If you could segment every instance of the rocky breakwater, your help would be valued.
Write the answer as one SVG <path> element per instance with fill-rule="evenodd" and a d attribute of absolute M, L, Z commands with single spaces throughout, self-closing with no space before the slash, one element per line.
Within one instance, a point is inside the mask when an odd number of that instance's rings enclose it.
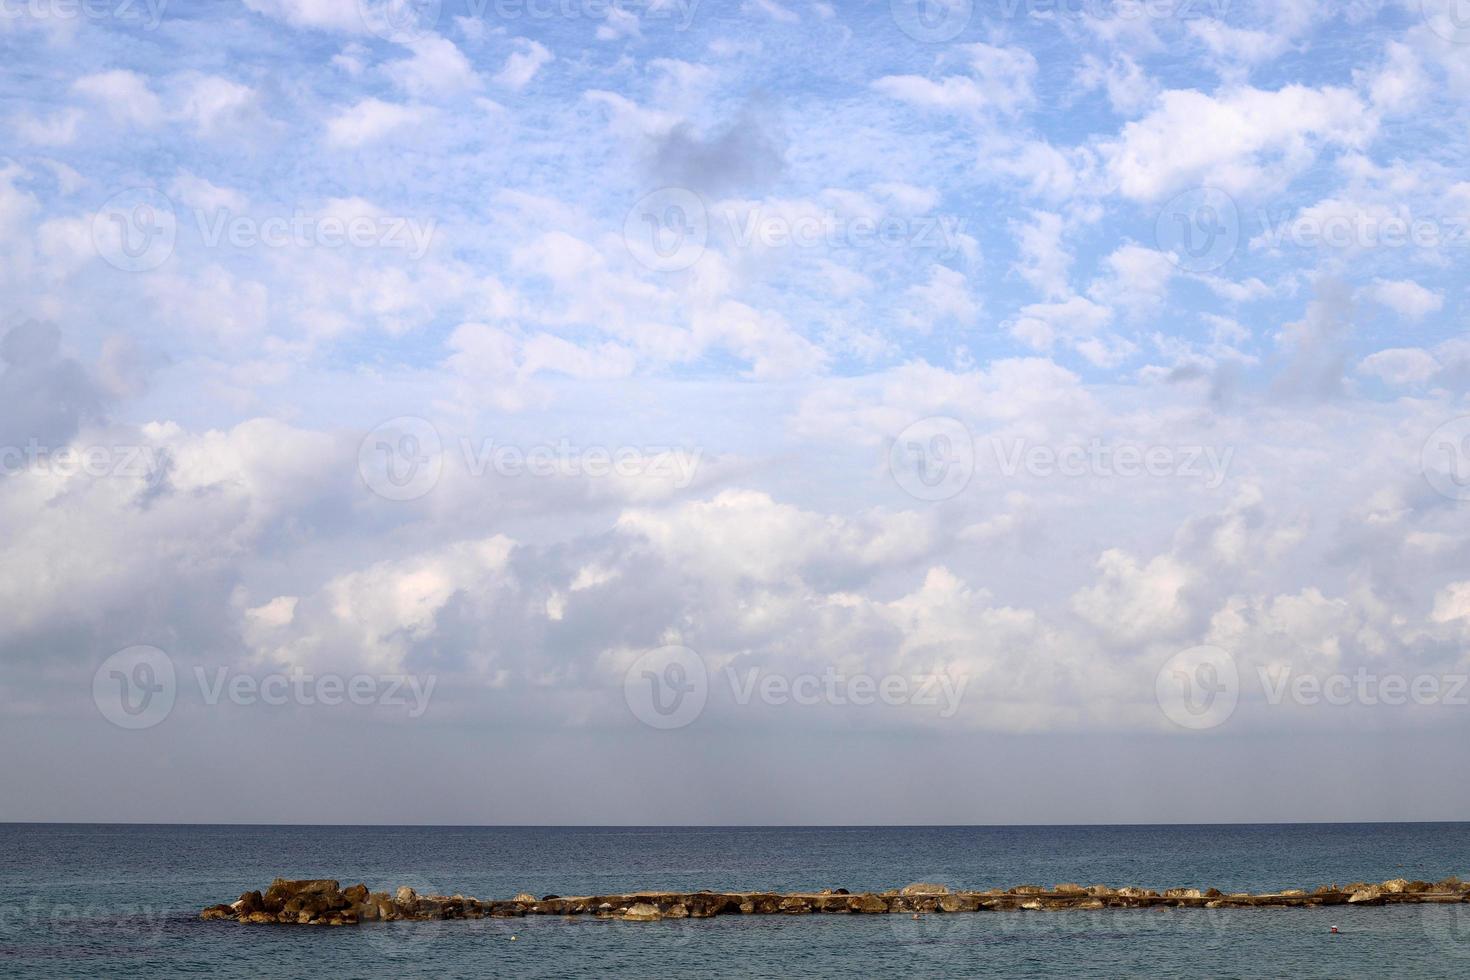
<path fill-rule="evenodd" d="M 393 893 L 371 891 L 361 883 L 344 889 L 336 879 L 275 880 L 267 890 L 246 892 L 236 902 L 205 908 L 201 918 L 252 924 L 299 924 L 337 926 L 379 921 L 472 919 L 534 915 L 587 915 L 631 921 L 712 917 L 716 915 L 813 914 L 973 913 L 987 911 L 1047 911 L 1162 908 L 1301 908 L 1338 905 L 1377 906 L 1399 904 L 1470 902 L 1470 885 L 1453 876 L 1434 883 L 1396 879 L 1379 883 L 1330 884 L 1311 891 L 1297 889 L 1265 893 L 1226 893 L 1217 889 L 1179 888 L 1162 891 L 1141 888 L 1069 884 L 1051 886 L 1023 885 L 1006 890 L 964 891 L 921 882 L 891 891 L 856 893 L 840 888 L 807 893 L 738 892 L 650 892 L 578 897 L 518 895 L 509 900 L 483 901 L 461 895 L 421 895 L 404 886 Z"/>

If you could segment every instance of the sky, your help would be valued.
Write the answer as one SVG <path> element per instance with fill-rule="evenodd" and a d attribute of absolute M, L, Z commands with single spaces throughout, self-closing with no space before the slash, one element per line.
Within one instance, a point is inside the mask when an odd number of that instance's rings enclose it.
<path fill-rule="evenodd" d="M 1470 288 L 1470 6 L 1458 0 L 743 0 L 0 0 L 0 820 L 519 824 L 1056 823 L 1463 819 L 1470 808 L 1462 761 L 1470 714 Z"/>

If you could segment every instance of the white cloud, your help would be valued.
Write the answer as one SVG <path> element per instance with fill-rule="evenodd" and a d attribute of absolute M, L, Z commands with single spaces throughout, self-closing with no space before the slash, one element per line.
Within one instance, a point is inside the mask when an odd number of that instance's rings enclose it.
<path fill-rule="evenodd" d="M 327 141 L 336 146 L 355 148 L 387 138 L 417 126 L 424 119 L 425 111 L 416 107 L 384 102 L 375 98 L 368 98 L 357 103 L 327 122 Z"/>
<path fill-rule="evenodd" d="M 100 103 L 115 120 L 143 126 L 152 126 L 162 121 L 165 116 L 161 102 L 151 89 L 145 77 L 133 71 L 117 69 L 78 78 L 72 85 L 73 90 Z"/>
<path fill-rule="evenodd" d="M 981 43 L 964 46 L 958 49 L 969 71 L 967 75 L 948 75 L 936 81 L 917 75 L 885 76 L 873 82 L 873 88 L 886 95 L 919 106 L 950 111 L 971 112 L 993 110 L 1006 115 L 1014 115 L 1034 102 L 1033 86 L 1038 69 L 1035 57 L 1023 48 L 1003 48 Z"/>
<path fill-rule="evenodd" d="M 469 61 L 456 45 L 447 39 L 436 35 L 406 43 L 412 57 L 389 63 L 384 69 L 395 83 L 413 98 L 438 98 L 476 91 L 482 87 L 482 82 Z"/>
<path fill-rule="evenodd" d="M 543 66 L 555 59 L 553 53 L 540 43 L 526 39 L 517 39 L 518 49 L 509 55 L 501 70 L 497 73 L 494 80 L 498 84 L 516 91 L 523 89 L 533 80 Z"/>
<path fill-rule="evenodd" d="M 1101 144 L 1110 174 L 1123 196 L 1148 203 L 1192 186 L 1209 185 L 1243 197 L 1256 197 L 1277 189 L 1311 165 L 1325 147 L 1360 149 L 1376 130 L 1374 117 L 1354 92 L 1343 88 L 1312 88 L 1290 84 L 1273 92 L 1245 86 L 1214 97 L 1194 90 L 1170 90 L 1159 96 L 1159 107 L 1140 120 L 1126 123 L 1118 139 Z"/>
<path fill-rule="evenodd" d="M 1365 293 L 1373 300 L 1410 320 L 1420 320 L 1431 313 L 1439 311 L 1443 307 L 1444 299 L 1442 295 L 1432 291 L 1411 280 L 1389 280 L 1378 278 L 1369 286 L 1365 288 Z"/>

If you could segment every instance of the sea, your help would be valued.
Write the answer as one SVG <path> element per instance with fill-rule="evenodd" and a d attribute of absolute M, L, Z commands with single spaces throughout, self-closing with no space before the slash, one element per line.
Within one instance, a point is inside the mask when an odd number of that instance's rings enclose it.
<path fill-rule="evenodd" d="M 923 916 L 738 916 L 636 923 L 582 917 L 373 924 L 341 928 L 257 927 L 199 920 L 201 909 L 268 885 L 273 878 L 334 878 L 387 891 L 397 887 L 491 899 L 525 893 L 569 895 L 664 890 L 879 891 L 919 881 L 970 889 L 1065 882 L 1256 891 L 1391 879 L 1470 878 L 1470 823 L 1425 824 L 982 827 L 461 827 L 0 824 L 0 976 L 7 977 L 477 977 L 990 977 L 1337 977 L 1363 975 L 1458 978 L 1470 975 L 1470 904 L 1368 908 L 1007 912 Z"/>

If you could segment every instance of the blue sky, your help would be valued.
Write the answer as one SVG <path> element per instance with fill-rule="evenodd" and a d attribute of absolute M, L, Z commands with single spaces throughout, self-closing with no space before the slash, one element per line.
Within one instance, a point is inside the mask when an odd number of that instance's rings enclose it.
<path fill-rule="evenodd" d="M 53 772 L 110 780 L 110 755 L 146 744 L 187 772 L 193 753 L 275 726 L 467 746 L 421 776 L 429 795 L 461 784 L 469 746 L 529 724 L 603 740 L 606 785 L 636 821 L 675 797 L 695 821 L 718 811 L 618 767 L 631 745 L 677 768 L 721 736 L 801 733 L 783 806 L 750 819 L 801 818 L 801 765 L 837 766 L 821 739 L 915 739 L 954 759 L 993 738 L 1041 766 L 1064 737 L 1155 760 L 1123 767 L 1147 800 L 1159 795 L 1148 777 L 1200 748 L 1232 768 L 1258 764 L 1264 738 L 1427 738 L 1408 765 L 1428 778 L 1463 734 L 1463 706 L 1275 703 L 1267 676 L 1457 678 L 1470 668 L 1466 259 L 1470 254 L 1470 13 L 1454 0 L 1017 2 L 604 4 L 246 0 L 216 3 L 0 3 L 0 395 L 12 409 L 0 427 L 0 644 L 10 735 L 44 746 L 41 770 L 11 759 L 4 777 L 33 791 L 1 816 L 106 815 L 75 800 Z M 192 670 L 224 667 L 258 677 L 289 669 L 437 678 L 432 708 L 411 720 L 385 707 L 203 705 Z M 789 679 L 825 672 L 965 680 L 958 709 L 741 704 L 726 681 L 750 669 Z M 162 651 L 179 675 L 178 704 L 157 724 L 119 740 L 87 693 L 107 657 L 140 644 Z M 623 686 L 647 650 L 692 649 L 712 685 L 698 721 L 655 742 Z M 1203 732 L 1161 710 L 1178 655 L 1223 650 L 1241 680 L 1233 713 Z M 565 802 L 568 775 L 594 760 L 489 779 L 462 805 L 487 821 Z M 911 776 L 982 820 L 992 784 L 954 780 L 948 763 Z M 150 777 L 125 809 L 146 818 L 181 800 Z M 1246 817 L 1321 815 L 1263 792 L 1238 811 Z M 543 476 L 493 458 L 494 447 L 558 459 Z M 760 753 L 727 762 L 733 787 L 775 764 Z M 1434 817 L 1465 803 L 1448 789 L 1401 815 Z M 286 781 L 307 817 L 320 792 L 303 773 Z M 67 449 L 102 461 L 81 473 L 54 462 Z M 236 806 L 268 776 L 246 767 Z M 914 815 L 868 798 L 875 820 Z M 601 473 L 600 454 L 625 456 L 625 472 Z"/>

